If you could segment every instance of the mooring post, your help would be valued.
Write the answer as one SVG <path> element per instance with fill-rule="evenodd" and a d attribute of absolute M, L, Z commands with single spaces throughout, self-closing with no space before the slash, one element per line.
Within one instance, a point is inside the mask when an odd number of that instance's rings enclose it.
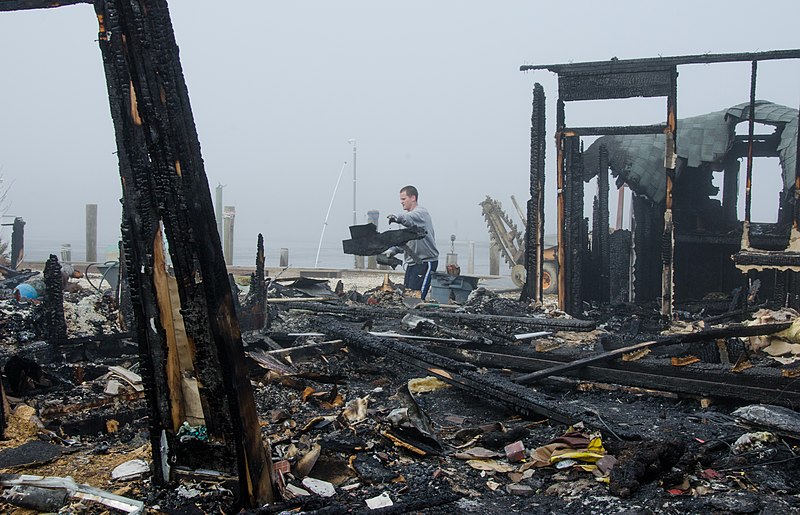
<path fill-rule="evenodd" d="M 379 225 L 379 220 L 380 212 L 377 210 L 368 210 L 367 213 L 367 222 L 374 224 L 377 228 Z M 367 268 L 372 270 L 377 269 L 377 256 L 369 256 L 367 260 Z"/>
<path fill-rule="evenodd" d="M 225 262 L 229 266 L 233 264 L 234 227 L 235 213 L 235 206 L 225 206 L 223 212 L 223 231 L 224 235 L 223 240 L 223 251 Z"/>
<path fill-rule="evenodd" d="M 86 230 L 85 234 L 86 242 L 86 261 L 90 263 L 97 261 L 97 216 L 98 208 L 97 204 L 86 204 Z"/>
<path fill-rule="evenodd" d="M 282 268 L 288 268 L 289 264 L 289 249 L 287 248 L 281 248 L 280 251 L 280 257 L 279 266 Z"/>
<path fill-rule="evenodd" d="M 500 255 L 500 251 L 499 246 L 495 243 L 491 243 L 489 250 L 489 275 L 497 276 L 500 275 L 499 271 Z"/>
<path fill-rule="evenodd" d="M 72 263 L 71 250 L 71 244 L 67 243 L 63 243 L 61 247 L 61 261 L 65 263 Z"/>
<path fill-rule="evenodd" d="M 12 228 L 11 245 L 11 254 L 10 258 L 11 264 L 11 268 L 16 269 L 22 262 L 24 258 L 24 231 L 25 221 L 20 217 L 15 217 Z"/>

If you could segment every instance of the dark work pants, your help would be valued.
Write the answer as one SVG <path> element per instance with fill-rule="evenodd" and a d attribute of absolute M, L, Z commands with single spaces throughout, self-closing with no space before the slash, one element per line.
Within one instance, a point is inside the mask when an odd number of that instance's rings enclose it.
<path fill-rule="evenodd" d="M 421 293 L 421 299 L 425 299 L 431 284 L 432 273 L 436 271 L 438 265 L 438 261 L 426 261 L 419 264 L 412 264 L 407 267 L 405 274 L 404 285 L 408 288 L 414 290 L 419 290 Z"/>

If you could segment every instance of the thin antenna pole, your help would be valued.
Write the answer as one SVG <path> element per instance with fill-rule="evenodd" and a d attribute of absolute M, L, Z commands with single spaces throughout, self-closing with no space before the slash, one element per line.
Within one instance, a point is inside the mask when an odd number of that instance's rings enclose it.
<path fill-rule="evenodd" d="M 321 247 L 323 240 L 325 230 L 327 226 L 329 217 L 335 197 L 337 191 L 347 162 L 345 161 L 342 166 L 334 189 L 326 215 L 324 221 L 322 229 L 315 261 L 315 268 L 317 268 L 318 264 Z"/>

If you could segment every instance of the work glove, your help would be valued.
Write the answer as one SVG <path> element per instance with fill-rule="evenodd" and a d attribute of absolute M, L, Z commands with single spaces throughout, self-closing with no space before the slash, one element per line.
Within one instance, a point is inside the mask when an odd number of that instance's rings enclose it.
<path fill-rule="evenodd" d="M 388 223 L 390 224 L 395 223 L 399 223 L 399 221 L 395 214 L 391 214 L 387 216 Z"/>

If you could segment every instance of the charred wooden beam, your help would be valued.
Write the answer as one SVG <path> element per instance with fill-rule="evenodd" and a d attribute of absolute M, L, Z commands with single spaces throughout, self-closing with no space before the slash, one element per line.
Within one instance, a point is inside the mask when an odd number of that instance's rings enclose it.
<path fill-rule="evenodd" d="M 83 4 L 93 4 L 93 0 L 0 0 L 0 11 L 14 11 L 38 9 L 54 8 L 68 5 Z"/>
<path fill-rule="evenodd" d="M 800 387 L 794 379 L 780 377 L 780 371 L 768 368 L 766 375 L 737 374 L 710 367 L 699 366 L 695 369 L 688 367 L 673 367 L 667 362 L 650 363 L 643 361 L 597 363 L 563 373 L 564 376 L 581 380 L 657 390 L 690 396 L 710 396 L 719 398 L 755 402 L 778 403 L 782 405 L 796 406 L 800 400 Z M 567 358 L 550 354 L 528 355 L 511 354 L 455 348 L 443 345 L 430 344 L 425 347 L 438 354 L 486 368 L 508 369 L 521 372 L 533 372 L 550 369 L 568 362 Z"/>
<path fill-rule="evenodd" d="M 132 332 L 135 330 L 136 324 L 134 309 L 132 302 L 132 297 L 131 286 L 128 279 L 127 253 L 123 241 L 120 241 L 118 245 L 119 251 L 119 308 L 121 315 L 121 327 L 123 331 Z M 123 213 L 121 227 L 127 223 L 125 215 Z M 130 231 L 120 231 L 124 233 Z"/>
<path fill-rule="evenodd" d="M 675 242 L 673 216 L 673 182 L 675 177 L 677 162 L 677 69 L 673 67 L 669 71 L 666 121 L 667 119 L 667 127 L 664 132 L 665 136 L 665 177 L 666 185 L 664 223 L 662 237 L 662 276 L 661 299 L 661 313 L 663 321 L 666 325 L 672 318 L 674 303 L 674 258 Z"/>
<path fill-rule="evenodd" d="M 184 332 L 191 346 L 187 355 L 198 380 L 205 423 L 216 447 L 223 446 L 229 459 L 211 465 L 227 471 L 235 460 L 240 485 L 239 502 L 248 507 L 272 501 L 270 454 L 263 445 L 237 321 L 198 140 L 166 2 L 162 0 L 109 0 L 95 2 L 100 28 L 99 42 L 105 65 L 112 116 L 116 132 L 123 189 L 124 214 L 123 237 L 136 314 L 143 371 L 152 413 L 150 418 L 156 482 L 167 481 L 180 442 L 176 439 L 180 415 L 179 377 L 183 364 L 176 365 L 174 344 L 170 343 L 169 281 L 163 274 L 162 227 L 166 234 L 174 269 Z M 166 455 L 162 455 L 161 439 L 166 443 Z"/>
<path fill-rule="evenodd" d="M 323 313 L 345 314 L 370 318 L 400 318 L 410 313 L 423 317 L 457 320 L 464 323 L 489 324 L 500 324 L 554 330 L 591 331 L 596 327 L 596 322 L 589 320 L 584 320 L 571 318 L 557 319 L 480 314 L 427 310 L 406 310 L 371 307 L 348 306 L 329 304 L 294 302 L 282 303 L 282 307 L 289 309 L 305 310 Z"/>
<path fill-rule="evenodd" d="M 567 71 L 561 72 L 558 77 L 559 97 L 565 101 L 604 99 L 615 99 L 637 97 L 652 97 L 667 96 L 669 92 L 669 76 L 671 69 L 668 65 L 662 65 L 628 71 L 607 71 L 603 73 L 578 73 Z"/>
<path fill-rule="evenodd" d="M 573 406 L 566 406 L 551 398 L 499 377 L 475 371 L 474 366 L 435 354 L 427 350 L 399 341 L 372 335 L 331 318 L 325 317 L 317 321 L 327 334 L 341 339 L 354 348 L 371 354 L 388 357 L 417 367 L 428 373 L 484 399 L 501 403 L 526 416 L 540 415 L 567 424 L 579 420 L 583 411 Z"/>
<path fill-rule="evenodd" d="M 633 207 L 636 223 L 633 236 L 635 252 L 634 289 L 635 301 L 641 303 L 654 301 L 659 297 L 660 287 L 660 275 L 661 255 L 660 236 L 663 230 L 663 206 L 654 204 L 644 196 L 633 195 Z"/>
<path fill-rule="evenodd" d="M 526 275 L 525 284 L 521 293 L 521 300 L 543 301 L 543 294 L 541 280 L 544 260 L 543 256 L 544 242 L 545 213 L 544 208 L 546 138 L 545 115 L 545 97 L 544 90 L 540 83 L 534 85 L 531 124 L 530 188 L 530 198 L 527 203 L 527 214 L 525 238 L 525 263 Z"/>
<path fill-rule="evenodd" d="M 711 340 L 715 340 L 719 338 L 764 335 L 772 334 L 786 329 L 791 326 L 791 322 L 745 326 L 738 324 L 692 333 L 688 333 L 659 338 L 655 340 L 648 341 L 601 353 L 543 370 L 517 377 L 514 381 L 521 384 L 529 384 L 544 378 L 581 368 L 592 363 L 618 357 L 631 352 L 675 344 L 688 343 Z"/>
<path fill-rule="evenodd" d="M 265 268 L 265 261 L 264 242 L 263 235 L 259 233 L 258 236 L 255 269 L 250 278 L 250 286 L 246 297 L 241 307 L 237 305 L 237 310 L 240 314 L 240 323 L 243 331 L 254 330 L 259 331 L 268 325 L 267 294 L 267 290 Z M 236 284 L 232 284 L 233 289 Z M 235 297 L 233 301 L 238 301 Z"/>
<path fill-rule="evenodd" d="M 609 300 L 612 305 L 618 305 L 630 301 L 630 285 L 631 279 L 630 275 L 631 253 L 631 231 L 627 230 L 617 230 L 609 235 L 609 292 Z"/>
<path fill-rule="evenodd" d="M 732 228 L 738 226 L 738 216 L 737 212 L 738 204 L 739 182 L 740 163 L 738 159 L 727 159 L 723 164 L 724 173 L 723 186 L 723 197 L 722 201 L 723 217 L 727 228 Z"/>
<path fill-rule="evenodd" d="M 566 136 L 591 136 L 614 135 L 627 135 L 650 134 L 663 134 L 667 126 L 663 124 L 657 124 L 655 125 L 631 126 L 608 126 L 586 127 L 570 127 L 563 129 Z"/>
<path fill-rule="evenodd" d="M 170 479 L 169 467 L 159 465 L 170 461 L 169 449 L 174 448 L 177 439 L 172 418 L 169 383 L 166 376 L 167 350 L 166 337 L 157 300 L 157 293 L 152 271 L 152 260 L 159 222 L 156 199 L 150 194 L 152 173 L 142 121 L 138 109 L 125 54 L 122 27 L 115 3 L 96 2 L 95 8 L 99 24 L 99 44 L 103 61 L 112 120 L 114 124 L 123 197 L 121 232 L 125 252 L 123 261 L 127 270 L 131 288 L 131 302 L 134 314 L 135 328 L 139 350 L 142 377 L 149 411 L 148 421 L 151 446 L 154 466 L 152 472 L 156 484 L 166 484 Z M 156 329 L 151 331 L 150 324 Z"/>
<path fill-rule="evenodd" d="M 583 262 L 585 250 L 583 245 L 584 233 L 582 164 L 579 137 L 564 137 L 564 167 L 563 171 L 564 201 L 564 210 L 562 226 L 562 237 L 559 242 L 559 253 L 564 248 L 564 266 L 559 268 L 559 278 L 565 277 L 564 292 L 559 287 L 559 296 L 564 298 L 564 310 L 572 316 L 580 316 L 583 310 Z"/>
<path fill-rule="evenodd" d="M 795 271 L 800 271 L 800 252 L 777 251 L 742 250 L 733 256 L 734 262 L 736 266 L 743 270 L 750 268 L 759 268 L 763 267 L 770 268 L 779 268 L 792 269 Z"/>
<path fill-rule="evenodd" d="M 45 265 L 43 274 L 45 286 L 44 301 L 42 305 L 43 313 L 45 338 L 49 339 L 58 340 L 65 340 L 67 336 L 67 328 L 64 313 L 63 300 L 64 302 L 61 267 L 56 256 L 51 254 Z"/>
<path fill-rule="evenodd" d="M 539 70 L 545 69 L 557 73 L 567 72 L 594 73 L 609 73 L 633 70 L 658 68 L 688 64 L 703 64 L 733 62 L 793 59 L 800 59 L 800 49 L 788 49 L 759 52 L 715 54 L 704 54 L 647 58 L 633 59 L 619 59 L 615 58 L 605 61 L 557 64 L 533 65 L 526 65 L 520 66 L 520 71 Z"/>
<path fill-rule="evenodd" d="M 591 248 L 596 287 L 597 300 L 606 304 L 610 299 L 610 286 L 609 282 L 610 260 L 609 207 L 608 203 L 609 187 L 609 172 L 608 151 L 606 145 L 601 145 L 599 155 L 597 194 L 595 198 L 595 211 L 593 217 L 592 242 Z"/>

